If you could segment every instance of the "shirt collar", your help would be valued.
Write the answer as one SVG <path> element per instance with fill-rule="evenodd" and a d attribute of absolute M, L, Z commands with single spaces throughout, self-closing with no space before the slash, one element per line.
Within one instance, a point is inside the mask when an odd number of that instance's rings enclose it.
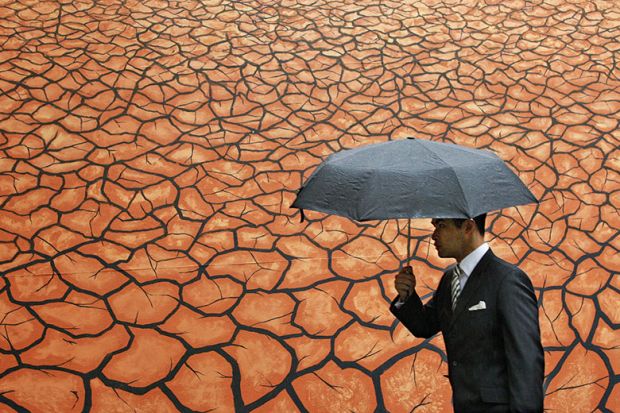
<path fill-rule="evenodd" d="M 458 264 L 462 271 L 468 275 L 470 275 L 473 271 L 479 262 L 486 253 L 490 248 L 486 242 L 482 244 L 469 254 Z"/>

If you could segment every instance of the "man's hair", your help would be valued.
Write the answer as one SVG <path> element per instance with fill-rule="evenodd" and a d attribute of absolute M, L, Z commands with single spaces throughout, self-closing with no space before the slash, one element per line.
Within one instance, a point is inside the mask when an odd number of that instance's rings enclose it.
<path fill-rule="evenodd" d="M 484 236 L 485 230 L 486 213 L 477 216 L 473 218 L 474 223 L 475 223 L 479 233 Z M 467 219 L 463 219 L 456 218 L 452 219 L 454 223 L 458 228 L 462 227 L 463 223 L 468 220 Z"/>

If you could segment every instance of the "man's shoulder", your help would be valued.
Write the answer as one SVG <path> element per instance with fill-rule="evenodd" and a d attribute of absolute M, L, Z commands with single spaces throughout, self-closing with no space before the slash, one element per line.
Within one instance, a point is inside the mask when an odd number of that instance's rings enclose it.
<path fill-rule="evenodd" d="M 489 262 L 494 264 L 495 265 L 503 267 L 507 269 L 520 270 L 518 266 L 515 264 L 509 262 L 499 256 L 495 254 L 493 250 L 489 249 L 483 258 L 483 259 L 487 259 Z"/>
<path fill-rule="evenodd" d="M 516 286 L 524 286 L 528 289 L 533 289 L 532 281 L 528 275 L 516 265 L 505 260 L 493 254 L 489 258 L 489 269 L 497 275 L 495 278 L 503 288 L 508 288 L 510 289 Z"/>
<path fill-rule="evenodd" d="M 492 252 L 490 249 L 485 255 L 484 259 L 486 259 L 488 264 L 488 268 L 494 272 L 502 275 L 502 278 L 506 277 L 529 278 L 526 273 L 515 264 L 509 262 L 503 259 Z"/>

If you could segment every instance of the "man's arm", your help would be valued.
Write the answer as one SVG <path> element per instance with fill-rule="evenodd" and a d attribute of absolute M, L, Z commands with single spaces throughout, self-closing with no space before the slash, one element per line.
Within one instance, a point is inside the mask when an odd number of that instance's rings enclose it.
<path fill-rule="evenodd" d="M 439 332 L 439 324 L 436 309 L 434 303 L 435 297 L 431 298 L 427 304 L 423 305 L 418 295 L 414 292 L 400 308 L 395 307 L 396 300 L 391 304 L 390 310 L 398 319 L 411 333 L 417 337 L 428 338 Z"/>
<path fill-rule="evenodd" d="M 543 402 L 544 356 L 541 342 L 536 297 L 530 279 L 519 269 L 504 278 L 500 287 L 498 300 L 502 325 L 505 353 L 507 362 L 511 412 L 543 412 Z"/>
<path fill-rule="evenodd" d="M 411 267 L 404 267 L 396 277 L 395 284 L 396 289 L 399 295 L 392 303 L 389 310 L 396 316 L 411 333 L 418 337 L 428 338 L 436 334 L 439 330 L 439 323 L 435 303 L 435 296 L 425 305 L 422 304 L 421 300 L 415 291 L 415 277 Z"/>

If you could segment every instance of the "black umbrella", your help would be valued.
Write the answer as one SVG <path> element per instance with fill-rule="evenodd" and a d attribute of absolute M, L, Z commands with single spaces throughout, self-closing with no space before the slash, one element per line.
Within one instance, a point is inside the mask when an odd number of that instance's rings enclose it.
<path fill-rule="evenodd" d="M 300 190 L 292 207 L 312 210 L 343 216 L 359 221 L 406 218 L 472 218 L 483 213 L 508 207 L 538 202 L 534 196 L 511 169 L 494 153 L 453 144 L 411 138 L 364 146 L 332 154 L 314 171 Z"/>

